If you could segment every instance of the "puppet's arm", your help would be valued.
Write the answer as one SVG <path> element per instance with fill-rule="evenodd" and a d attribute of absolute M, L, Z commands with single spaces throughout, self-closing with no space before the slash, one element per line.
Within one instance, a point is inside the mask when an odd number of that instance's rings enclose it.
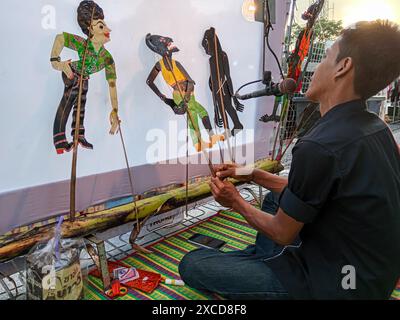
<path fill-rule="evenodd" d="M 109 81 L 108 79 L 110 98 L 111 102 L 112 110 L 110 114 L 110 121 L 111 127 L 109 132 L 110 134 L 114 134 L 118 132 L 120 121 L 118 115 L 118 101 L 116 84 L 116 80 L 114 79 L 110 79 Z"/>
<path fill-rule="evenodd" d="M 161 70 L 159 63 L 157 63 L 153 68 L 148 77 L 146 81 L 147 84 L 158 97 L 168 105 L 172 108 L 176 107 L 176 106 L 173 100 L 168 98 L 163 94 L 162 94 L 158 88 L 155 84 L 154 81 L 158 75 Z"/>
<path fill-rule="evenodd" d="M 228 86 L 230 95 L 232 97 L 237 111 L 242 112 L 243 112 L 244 108 L 244 105 L 240 103 L 238 99 L 235 96 L 232 80 L 230 74 L 229 60 L 227 55 L 224 51 L 223 53 L 223 65 Z"/>
<path fill-rule="evenodd" d="M 152 90 L 161 100 L 165 101 L 166 98 L 164 94 L 163 95 L 155 84 L 154 81 L 157 77 L 160 71 L 160 70 L 158 62 L 153 68 L 148 77 L 146 81 L 147 84 Z"/>
<path fill-rule="evenodd" d="M 71 60 L 65 61 L 60 61 L 59 57 L 64 47 L 64 38 L 63 34 L 58 34 L 55 39 L 51 53 L 51 62 L 52 66 L 54 69 L 65 73 L 68 78 L 73 79 L 74 75 L 70 65 Z"/>

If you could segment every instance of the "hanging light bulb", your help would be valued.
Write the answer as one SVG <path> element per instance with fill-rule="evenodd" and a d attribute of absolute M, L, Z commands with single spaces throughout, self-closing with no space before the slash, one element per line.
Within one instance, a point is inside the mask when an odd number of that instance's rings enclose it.
<path fill-rule="evenodd" d="M 242 7 L 242 14 L 243 16 L 247 21 L 254 22 L 256 18 L 257 6 L 257 4 L 255 0 L 244 0 Z"/>

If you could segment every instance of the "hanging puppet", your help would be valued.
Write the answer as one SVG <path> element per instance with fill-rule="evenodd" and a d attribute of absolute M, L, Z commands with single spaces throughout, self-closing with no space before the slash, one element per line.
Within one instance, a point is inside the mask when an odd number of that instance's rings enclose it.
<path fill-rule="evenodd" d="M 73 142 L 68 141 L 66 135 L 66 124 L 73 108 L 72 130 L 71 134 L 74 138 L 76 125 L 78 105 L 80 105 L 78 140 L 79 146 L 89 149 L 93 149 L 93 145 L 86 140 L 84 122 L 86 99 L 90 75 L 105 69 L 105 75 L 108 82 L 112 109 L 110 116 L 111 127 L 110 134 L 115 134 L 118 130 L 119 126 L 115 63 L 110 53 L 104 48 L 104 44 L 110 41 L 110 30 L 104 20 L 104 14 L 102 8 L 97 5 L 94 1 L 82 1 L 77 10 L 77 22 L 88 39 L 65 32 L 57 35 L 51 52 L 51 64 L 54 69 L 62 72 L 62 77 L 64 84 L 64 93 L 57 110 L 53 130 L 53 135 L 54 145 L 58 154 L 71 150 L 73 146 Z M 65 47 L 78 52 L 79 60 L 75 61 L 61 61 L 60 54 Z"/>
<path fill-rule="evenodd" d="M 181 115 L 187 113 L 188 117 L 188 123 L 192 140 L 195 148 L 198 152 L 211 147 L 216 143 L 225 139 L 222 135 L 214 134 L 208 114 L 206 110 L 201 104 L 196 101 L 194 93 L 194 87 L 195 83 L 180 63 L 172 58 L 172 54 L 179 51 L 177 47 L 173 45 L 173 39 L 157 35 L 146 34 L 146 45 L 154 52 L 158 54 L 162 57 L 153 68 L 147 79 L 147 83 L 156 95 L 163 101 L 172 108 L 175 114 Z M 168 98 L 160 92 L 154 82 L 160 71 L 165 81 L 173 90 L 173 99 Z M 207 142 L 202 139 L 199 128 L 198 118 L 200 118 L 205 128 L 208 132 L 210 141 Z"/>
<path fill-rule="evenodd" d="M 215 28 L 211 27 L 210 29 L 206 30 L 203 38 L 202 45 L 206 53 L 211 56 L 209 60 L 211 76 L 210 74 L 209 84 L 212 94 L 214 103 L 215 117 L 214 119 L 217 126 L 229 129 L 229 124 L 227 120 L 227 113 L 230 117 L 234 126 L 231 133 L 233 135 L 244 128 L 238 117 L 237 111 L 242 112 L 244 109 L 242 105 L 235 96 L 232 81 L 230 74 L 229 60 L 227 54 L 223 51 L 219 40 L 215 32 Z M 233 108 L 232 100 L 235 106 Z"/>
<path fill-rule="evenodd" d="M 293 79 L 297 82 L 297 88 L 295 92 L 300 92 L 302 88 L 302 78 L 306 70 L 306 66 L 302 72 L 302 69 L 304 60 L 310 52 L 312 46 L 314 34 L 314 25 L 322 10 L 326 0 L 318 0 L 311 4 L 308 8 L 302 15 L 303 20 L 307 21 L 305 28 L 300 32 L 297 38 L 295 48 L 291 53 L 287 60 L 288 64 L 288 73 L 287 77 Z M 287 119 L 286 124 L 289 131 L 286 135 L 289 136 L 293 133 L 293 128 L 295 125 L 295 112 L 293 103 L 287 100 L 285 96 L 283 97 L 278 97 L 275 102 L 273 111 L 271 115 L 265 114 L 260 120 L 264 122 L 274 121 L 278 122 L 287 115 Z M 283 111 L 280 116 L 277 115 L 277 111 L 280 103 L 284 104 L 289 104 L 287 108 L 286 107 L 282 108 Z"/>

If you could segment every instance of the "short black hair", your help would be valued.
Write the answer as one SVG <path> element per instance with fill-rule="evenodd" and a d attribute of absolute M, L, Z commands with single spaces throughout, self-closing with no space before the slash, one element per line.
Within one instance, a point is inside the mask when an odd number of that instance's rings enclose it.
<path fill-rule="evenodd" d="M 400 30 L 398 25 L 387 20 L 377 20 L 375 21 L 362 21 L 357 23 L 352 27 L 343 30 L 339 42 L 339 53 L 337 59 L 338 62 L 347 57 L 351 57 L 354 63 L 355 73 L 354 85 L 355 91 L 362 99 L 366 100 L 373 96 L 385 88 L 400 75 Z"/>
<path fill-rule="evenodd" d="M 103 20 L 104 16 L 103 9 L 93 1 L 81 1 L 77 10 L 77 17 L 78 23 L 82 30 L 85 35 L 90 36 L 90 30 L 89 30 L 92 20 Z"/>

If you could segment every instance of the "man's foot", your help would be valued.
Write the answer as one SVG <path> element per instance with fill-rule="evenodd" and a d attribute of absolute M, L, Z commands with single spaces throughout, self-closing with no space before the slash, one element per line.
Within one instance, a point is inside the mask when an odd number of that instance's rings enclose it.
<path fill-rule="evenodd" d="M 92 150 L 93 149 L 93 145 L 86 140 L 85 137 L 80 136 L 78 139 L 78 143 L 82 146 L 81 147 Z"/>
<path fill-rule="evenodd" d="M 224 141 L 225 139 L 224 135 L 213 135 L 209 138 L 211 139 L 211 144 L 210 142 L 211 146 L 212 146 L 218 142 L 220 141 Z"/>
<path fill-rule="evenodd" d="M 68 143 L 67 141 L 63 141 L 56 144 L 55 145 L 57 154 L 64 154 L 62 153 L 67 152 L 71 151 L 72 147 L 72 143 Z"/>
<path fill-rule="evenodd" d="M 231 135 L 233 136 L 243 130 L 243 125 L 238 126 L 240 125 L 236 126 L 231 130 Z"/>

